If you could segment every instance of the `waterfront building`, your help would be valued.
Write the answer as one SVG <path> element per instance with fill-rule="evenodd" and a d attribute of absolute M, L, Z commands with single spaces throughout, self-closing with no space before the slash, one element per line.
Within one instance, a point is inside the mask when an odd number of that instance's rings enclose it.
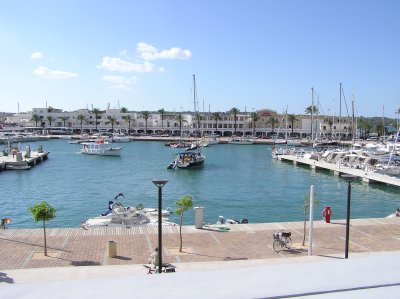
<path fill-rule="evenodd" d="M 134 134 L 151 134 L 156 135 L 169 134 L 208 134 L 215 133 L 222 136 L 241 135 L 255 135 L 262 138 L 269 138 L 273 135 L 278 135 L 282 138 L 288 136 L 303 138 L 310 138 L 313 131 L 313 139 L 328 138 L 333 137 L 338 138 L 340 134 L 342 139 L 348 138 L 352 131 L 350 117 L 343 117 L 340 122 L 338 118 L 325 115 L 316 115 L 312 121 L 310 115 L 296 115 L 292 123 L 284 113 L 280 114 L 273 110 L 267 109 L 262 109 L 251 112 L 238 112 L 235 120 L 232 112 L 219 112 L 219 117 L 210 112 L 197 113 L 193 112 L 171 112 L 165 111 L 162 116 L 160 112 L 128 111 L 121 109 L 112 109 L 100 110 L 97 115 L 91 109 L 81 109 L 74 111 L 66 111 L 51 107 L 45 108 L 33 108 L 32 111 L 13 114 L 3 115 L 3 124 L 4 130 L 27 129 L 37 129 L 46 133 L 51 133 L 51 128 L 65 128 L 68 133 L 80 133 L 81 129 L 85 133 L 106 132 L 118 132 Z M 177 117 L 182 114 L 181 130 Z M 34 114 L 38 116 L 39 120 L 37 124 L 33 119 Z"/>

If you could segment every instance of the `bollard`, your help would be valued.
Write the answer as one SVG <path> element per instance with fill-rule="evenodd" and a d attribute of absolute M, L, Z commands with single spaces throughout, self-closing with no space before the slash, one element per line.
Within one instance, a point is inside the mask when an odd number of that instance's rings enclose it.
<path fill-rule="evenodd" d="M 204 207 L 199 206 L 194 208 L 195 214 L 195 228 L 197 229 L 199 229 L 203 228 L 203 224 L 204 218 L 203 213 Z"/>
<path fill-rule="evenodd" d="M 117 256 L 117 245 L 116 241 L 108 241 L 108 257 L 113 258 Z"/>

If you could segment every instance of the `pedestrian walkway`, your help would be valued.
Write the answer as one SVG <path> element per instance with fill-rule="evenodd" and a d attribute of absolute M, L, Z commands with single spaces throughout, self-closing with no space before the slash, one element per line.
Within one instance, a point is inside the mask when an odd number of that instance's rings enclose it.
<path fill-rule="evenodd" d="M 131 294 L 138 298 L 189 298 L 282 298 L 289 297 L 338 298 L 372 298 L 370 294 L 388 298 L 397 298 L 400 291 L 400 279 L 398 268 L 400 261 L 400 219 L 396 218 L 351 219 L 349 259 L 344 259 L 345 235 L 345 221 L 335 221 L 329 224 L 321 221 L 314 222 L 313 246 L 313 256 L 307 257 L 307 246 L 302 246 L 303 234 L 303 222 L 229 225 L 230 231 L 219 230 L 217 225 L 196 229 L 192 226 L 183 226 L 183 252 L 179 252 L 179 226 L 163 227 L 163 261 L 177 265 L 177 273 L 158 275 L 146 275 L 146 270 L 142 264 L 146 264 L 149 255 L 158 244 L 157 227 L 139 227 L 130 229 L 114 228 L 103 228 L 88 230 L 73 228 L 55 228 L 47 230 L 48 257 L 43 256 L 43 229 L 9 229 L 0 231 L 1 258 L 0 263 L 0 298 L 106 298 Z M 283 230 L 292 232 L 293 248 L 276 253 L 272 250 L 273 232 Z M 109 257 L 108 241 L 116 241 L 117 253 L 115 257 Z"/>

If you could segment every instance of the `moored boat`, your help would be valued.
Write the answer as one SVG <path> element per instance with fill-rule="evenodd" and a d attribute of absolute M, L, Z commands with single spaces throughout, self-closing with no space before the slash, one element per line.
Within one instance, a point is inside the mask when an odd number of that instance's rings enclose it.
<path fill-rule="evenodd" d="M 104 139 L 99 139 L 95 141 L 97 142 L 92 142 L 82 143 L 83 147 L 79 150 L 82 154 L 94 155 L 107 156 L 119 156 L 121 155 L 122 147 L 114 147 L 109 143 L 103 140 Z"/>

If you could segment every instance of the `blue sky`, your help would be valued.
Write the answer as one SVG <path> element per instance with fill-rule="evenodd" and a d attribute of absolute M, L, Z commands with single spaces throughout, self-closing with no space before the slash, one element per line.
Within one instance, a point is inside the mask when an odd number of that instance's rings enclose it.
<path fill-rule="evenodd" d="M 168 111 L 193 111 L 193 85 L 192 74 L 196 75 L 197 92 L 200 110 L 225 112 L 236 106 L 241 112 L 269 108 L 281 113 L 288 107 L 288 113 L 302 114 L 307 106 L 311 105 L 311 87 L 319 99 L 321 110 L 328 114 L 339 114 L 339 83 L 342 82 L 346 103 L 342 102 L 342 115 L 346 115 L 345 103 L 351 115 L 351 98 L 355 100 L 356 115 L 398 117 L 395 113 L 400 103 L 400 1 L 341 1 L 284 1 L 257 0 L 242 1 L 220 0 L 187 1 L 183 0 L 109 1 L 2 1 L 0 12 L 0 111 L 13 112 L 26 111 L 46 105 L 67 110 L 93 107 L 102 109 L 124 107 L 136 111 L 164 109 Z"/>

